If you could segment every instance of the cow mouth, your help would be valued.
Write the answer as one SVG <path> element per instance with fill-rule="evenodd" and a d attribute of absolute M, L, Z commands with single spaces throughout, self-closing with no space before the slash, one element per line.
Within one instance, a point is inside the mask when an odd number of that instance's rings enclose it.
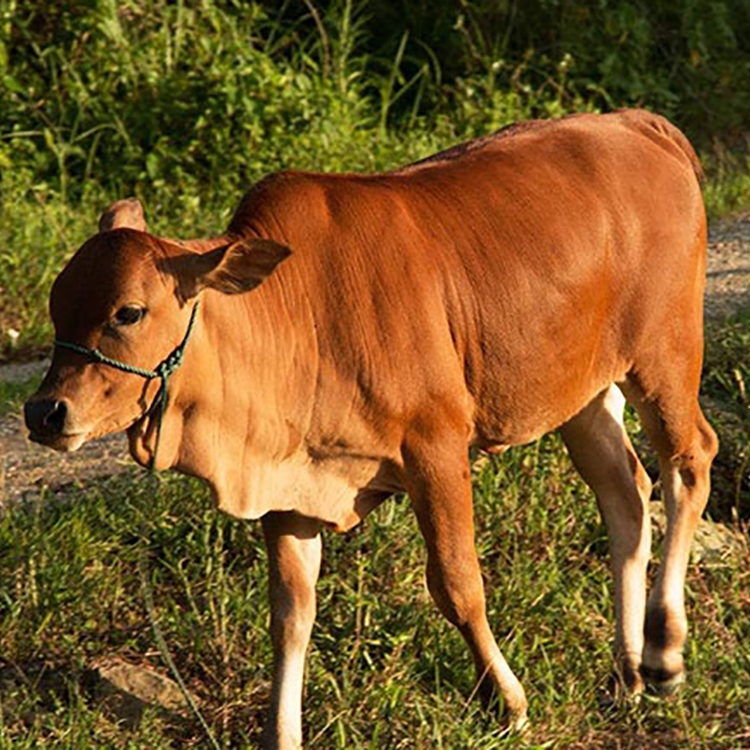
<path fill-rule="evenodd" d="M 30 432 L 28 437 L 31 441 L 60 452 L 74 452 L 80 448 L 88 438 L 88 433 L 84 432 L 69 433 L 54 435 L 40 433 Z"/>
<path fill-rule="evenodd" d="M 103 437 L 107 435 L 126 431 L 143 420 L 148 415 L 137 415 L 125 421 L 107 422 L 93 428 L 62 433 L 47 433 L 30 431 L 28 437 L 33 442 L 60 452 L 68 453 L 77 451 L 87 441 Z"/>

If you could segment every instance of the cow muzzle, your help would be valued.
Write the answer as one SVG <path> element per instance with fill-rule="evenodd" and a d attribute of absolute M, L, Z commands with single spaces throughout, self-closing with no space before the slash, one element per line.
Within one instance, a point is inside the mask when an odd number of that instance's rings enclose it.
<path fill-rule="evenodd" d="M 63 451 L 70 451 L 75 450 L 85 441 L 86 435 L 71 424 L 69 403 L 65 400 L 58 400 L 47 398 L 32 398 L 24 405 L 24 416 L 30 439 L 35 442 Z"/>

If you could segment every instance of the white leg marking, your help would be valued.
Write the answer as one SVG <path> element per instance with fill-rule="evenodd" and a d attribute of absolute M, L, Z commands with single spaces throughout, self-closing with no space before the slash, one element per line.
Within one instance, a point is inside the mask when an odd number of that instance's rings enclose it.
<path fill-rule="evenodd" d="M 269 557 L 269 589 L 271 609 L 271 632 L 274 649 L 274 672 L 270 708 L 264 733 L 263 745 L 269 750 L 296 750 L 302 747 L 302 727 L 301 716 L 305 658 L 315 616 L 315 586 L 319 572 L 322 553 L 322 544 L 319 523 L 288 513 L 271 513 L 263 517 L 263 525 Z"/>
<path fill-rule="evenodd" d="M 610 563 L 613 575 L 616 622 L 615 650 L 622 679 L 629 692 L 638 692 L 643 688 L 639 670 L 644 641 L 643 633 L 646 597 L 646 575 L 651 543 L 648 503 L 651 490 L 651 482 L 636 455 L 625 429 L 623 415 L 626 400 L 619 389 L 613 384 L 560 430 L 574 463 L 582 476 L 595 493 L 607 529 L 610 542 Z"/>

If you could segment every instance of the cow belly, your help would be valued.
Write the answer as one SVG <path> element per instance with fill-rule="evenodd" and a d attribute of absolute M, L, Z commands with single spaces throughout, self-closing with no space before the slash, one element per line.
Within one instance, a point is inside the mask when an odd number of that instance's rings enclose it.
<path fill-rule="evenodd" d="M 485 393 L 477 408 L 472 444 L 495 453 L 511 446 L 531 443 L 565 423 L 589 404 L 598 394 L 612 383 L 623 381 L 628 369 L 628 364 L 616 357 L 605 358 L 595 372 L 582 373 L 572 367 L 565 373 L 556 372 L 552 364 L 537 371 L 547 373 L 548 379 L 531 378 L 524 380 L 519 378 L 512 389 L 504 388 L 499 383 L 495 389 Z"/>
<path fill-rule="evenodd" d="M 253 461 L 241 474 L 226 472 L 220 481 L 212 482 L 216 503 L 219 509 L 237 518 L 256 519 L 271 511 L 293 511 L 304 516 L 318 519 L 341 532 L 352 528 L 398 487 L 382 481 L 384 473 L 378 460 L 365 458 L 316 460 L 305 455 L 279 462 L 265 461 Z"/>

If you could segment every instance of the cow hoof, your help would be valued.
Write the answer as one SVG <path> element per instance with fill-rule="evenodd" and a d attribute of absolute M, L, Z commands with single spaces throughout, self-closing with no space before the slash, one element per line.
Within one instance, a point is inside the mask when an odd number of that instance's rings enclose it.
<path fill-rule="evenodd" d="M 528 715 L 528 705 L 524 695 L 520 700 L 515 700 L 511 708 L 496 690 L 486 683 L 480 687 L 479 695 L 483 709 L 498 719 L 504 727 L 503 734 L 513 734 L 524 733 L 530 726 Z"/>
<path fill-rule="evenodd" d="M 623 662 L 615 666 L 611 678 L 612 691 L 617 701 L 627 701 L 640 694 L 644 691 L 645 686 L 643 677 L 640 670 L 640 665 L 627 662 Z"/>
<path fill-rule="evenodd" d="M 531 727 L 527 712 L 525 709 L 523 711 L 513 712 L 508 715 L 508 724 L 507 729 L 508 733 L 517 734 L 527 734 Z"/>
<path fill-rule="evenodd" d="M 605 713 L 614 711 L 622 706 L 638 704 L 644 691 L 644 684 L 640 673 L 629 670 L 619 671 L 615 669 L 611 674 L 604 689 L 596 699 L 600 710 Z"/>
<path fill-rule="evenodd" d="M 509 706 L 496 690 L 486 683 L 480 687 L 479 694 L 483 710 L 495 716 L 504 725 L 503 734 L 518 734 L 526 732 L 530 726 L 528 715 L 528 705 L 525 698 L 515 701 L 513 707 Z"/>
<path fill-rule="evenodd" d="M 647 691 L 651 694 L 664 697 L 674 694 L 685 680 L 685 673 L 684 669 L 676 672 L 671 672 L 662 668 L 652 668 L 641 664 L 640 671 L 646 683 Z"/>

